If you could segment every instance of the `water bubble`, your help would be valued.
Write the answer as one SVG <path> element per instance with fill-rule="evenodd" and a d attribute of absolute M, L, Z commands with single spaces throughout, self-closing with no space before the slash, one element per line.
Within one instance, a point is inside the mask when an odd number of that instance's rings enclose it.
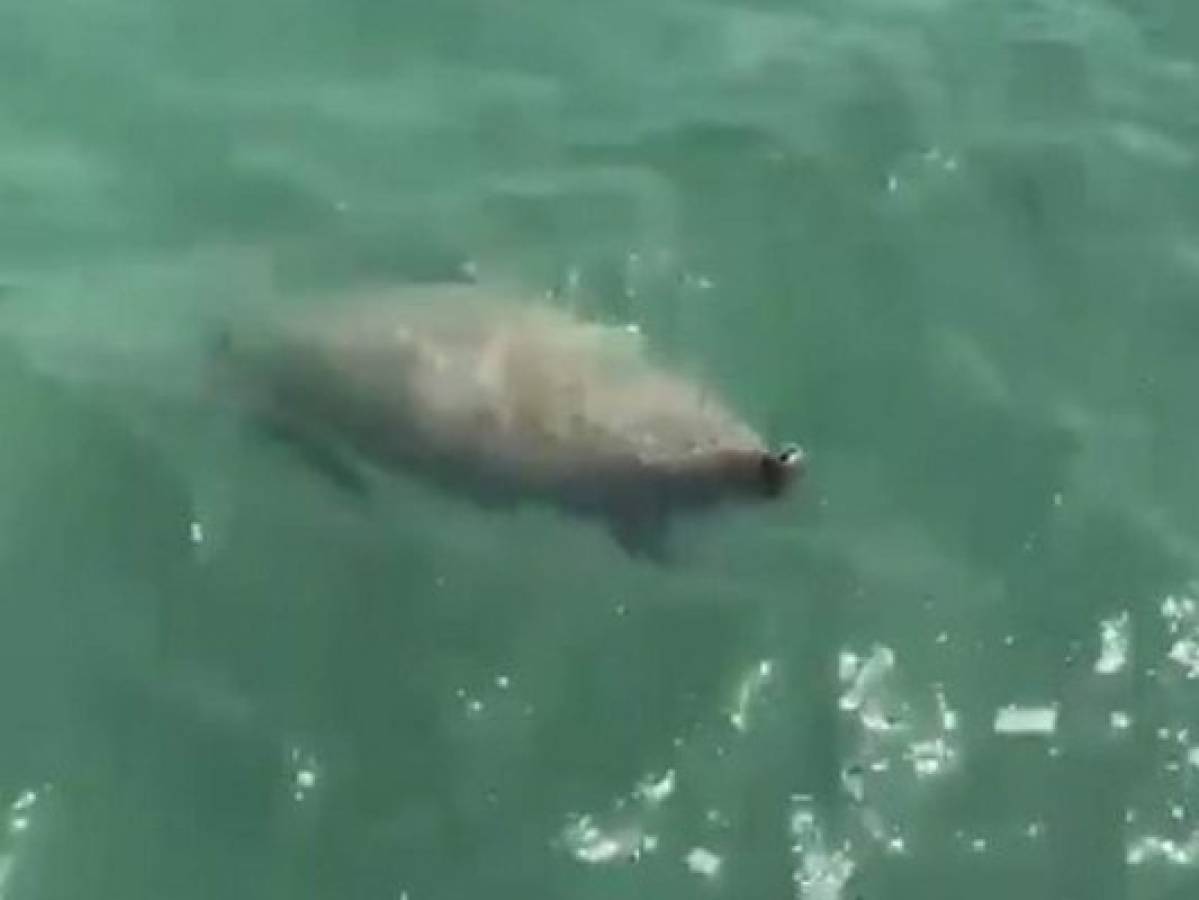
<path fill-rule="evenodd" d="M 291 770 L 291 790 L 293 799 L 298 802 L 303 802 L 312 791 L 319 785 L 319 764 L 315 756 L 299 747 L 293 747 L 289 754 L 289 762 Z"/>
<path fill-rule="evenodd" d="M 30 789 L 22 792 L 10 806 L 8 825 L 10 833 L 14 835 L 25 831 L 29 828 L 33 811 L 40 798 L 36 792 Z"/>

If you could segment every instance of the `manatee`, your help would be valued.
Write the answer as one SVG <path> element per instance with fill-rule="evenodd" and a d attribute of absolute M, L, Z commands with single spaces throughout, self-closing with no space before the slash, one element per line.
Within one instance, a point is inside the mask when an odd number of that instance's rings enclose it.
<path fill-rule="evenodd" d="M 775 450 L 706 388 L 654 362 L 637 330 L 586 320 L 561 307 L 469 284 L 403 289 L 295 310 L 222 333 L 219 356 L 257 420 L 343 487 L 361 494 L 368 488 L 363 464 L 425 479 L 485 507 L 499 508 L 536 501 L 603 524 L 629 554 L 665 560 L 670 520 L 678 514 L 708 510 L 725 504 L 782 497 L 806 463 L 802 449 L 792 443 Z"/>

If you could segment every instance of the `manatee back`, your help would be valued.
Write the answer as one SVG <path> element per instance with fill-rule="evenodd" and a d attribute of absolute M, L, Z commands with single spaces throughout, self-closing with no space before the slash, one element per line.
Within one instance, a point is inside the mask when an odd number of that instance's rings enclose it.
<path fill-rule="evenodd" d="M 564 466 L 611 465 L 649 469 L 687 464 L 704 455 L 759 452 L 763 444 L 751 428 L 730 412 L 714 393 L 653 363 L 641 334 L 621 327 L 585 321 L 554 307 L 527 306 L 509 310 L 489 331 L 484 350 L 477 359 L 479 381 L 493 408 L 499 443 L 516 442 L 542 456 L 559 457 Z"/>
<path fill-rule="evenodd" d="M 317 417 L 367 440 L 378 452 L 438 457 L 503 476 L 543 483 L 609 474 L 649 477 L 702 463 L 705 457 L 762 451 L 762 440 L 708 391 L 651 363 L 640 335 L 623 328 L 585 321 L 562 309 L 456 284 L 438 289 L 416 289 L 321 307 L 287 321 L 258 354 L 268 361 L 264 370 L 280 395 L 302 415 Z"/>

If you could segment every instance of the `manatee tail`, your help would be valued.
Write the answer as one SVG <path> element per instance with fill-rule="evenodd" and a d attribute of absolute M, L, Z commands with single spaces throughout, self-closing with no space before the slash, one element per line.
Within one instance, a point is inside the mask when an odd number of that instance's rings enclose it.
<path fill-rule="evenodd" d="M 160 261 L 95 266 L 26 275 L 19 290 L 7 295 L 0 307 L 0 331 L 41 374 L 99 392 L 175 405 L 206 399 L 207 374 L 216 353 L 229 349 L 228 323 L 239 320 L 272 298 L 270 279 L 260 255 L 220 248 Z"/>
<path fill-rule="evenodd" d="M 76 389 L 79 395 L 120 416 L 138 434 L 152 443 L 188 485 L 198 523 L 203 526 L 205 550 L 212 549 L 232 508 L 231 478 L 242 452 L 243 438 L 235 412 L 238 397 L 221 361 L 228 359 L 233 348 L 231 327 L 273 299 L 268 260 L 259 252 L 217 248 L 170 258 L 28 273 L 0 304 L 0 338 L 34 373 Z"/>

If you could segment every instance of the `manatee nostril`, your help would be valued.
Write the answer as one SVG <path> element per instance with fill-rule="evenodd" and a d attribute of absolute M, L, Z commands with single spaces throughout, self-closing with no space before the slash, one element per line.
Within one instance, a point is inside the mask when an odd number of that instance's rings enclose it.
<path fill-rule="evenodd" d="M 800 445 L 792 443 L 783 446 L 776 456 L 777 462 L 782 466 L 788 469 L 801 469 L 806 467 L 807 455 Z"/>

